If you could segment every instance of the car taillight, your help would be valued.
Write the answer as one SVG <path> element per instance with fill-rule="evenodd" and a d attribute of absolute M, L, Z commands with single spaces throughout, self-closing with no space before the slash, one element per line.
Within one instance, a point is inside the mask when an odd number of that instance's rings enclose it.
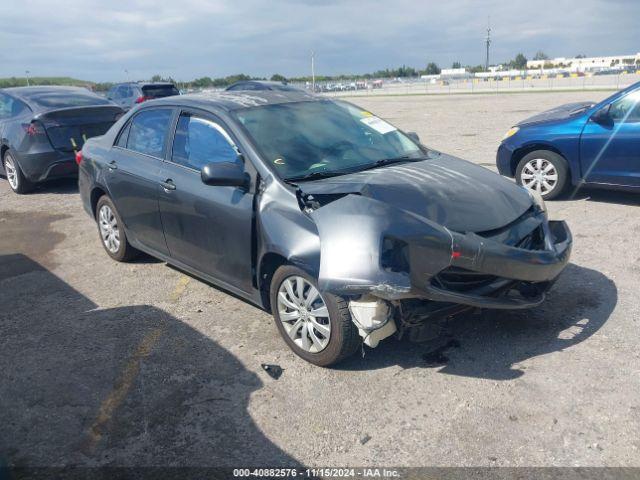
<path fill-rule="evenodd" d="M 140 96 L 136 99 L 135 103 L 141 103 L 149 99 L 149 97 L 144 96 Z"/>
<path fill-rule="evenodd" d="M 83 159 L 83 155 L 81 150 L 75 153 L 75 160 L 78 165 L 79 165 L 82 163 Z"/>
<path fill-rule="evenodd" d="M 43 125 L 38 122 L 34 121 L 30 123 L 22 125 L 27 135 L 32 136 L 42 135 L 46 133 L 45 132 Z"/>

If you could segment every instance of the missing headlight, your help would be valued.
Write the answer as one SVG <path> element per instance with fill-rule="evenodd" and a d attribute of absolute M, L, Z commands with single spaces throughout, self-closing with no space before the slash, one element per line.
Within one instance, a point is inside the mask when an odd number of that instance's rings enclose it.
<path fill-rule="evenodd" d="M 409 256 L 408 245 L 405 241 L 390 237 L 384 237 L 380 260 L 382 268 L 394 272 L 400 272 L 409 273 Z"/>

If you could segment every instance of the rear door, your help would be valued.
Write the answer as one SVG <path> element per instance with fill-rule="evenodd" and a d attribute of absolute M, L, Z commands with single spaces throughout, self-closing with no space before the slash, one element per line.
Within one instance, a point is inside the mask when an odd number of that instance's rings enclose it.
<path fill-rule="evenodd" d="M 580 149 L 582 174 L 587 182 L 631 186 L 640 186 L 640 90 L 635 90 L 612 103 L 609 110 L 610 122 L 596 122 L 592 120 L 588 121 L 583 131 Z"/>
<path fill-rule="evenodd" d="M 168 147 L 170 125 L 173 121 L 174 108 L 144 108 L 132 118 L 121 131 L 112 150 L 112 161 L 107 167 L 107 184 L 116 207 L 127 229 L 127 234 L 147 248 L 168 256 L 168 249 L 164 238 L 158 206 L 158 195 L 160 188 L 162 166 Z"/>
<path fill-rule="evenodd" d="M 231 162 L 238 161 L 236 142 L 219 119 L 207 113 L 183 109 L 178 118 L 171 153 L 162 170 L 162 178 L 168 188 L 161 189 L 159 205 L 165 236 L 171 256 L 180 262 L 245 292 L 251 291 L 251 260 L 253 205 L 253 194 L 241 188 L 205 185 L 201 180 L 200 170 L 206 164 L 212 162 Z"/>

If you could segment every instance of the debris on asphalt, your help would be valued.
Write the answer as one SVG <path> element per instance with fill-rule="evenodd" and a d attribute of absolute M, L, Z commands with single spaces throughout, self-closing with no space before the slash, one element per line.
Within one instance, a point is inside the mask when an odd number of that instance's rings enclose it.
<path fill-rule="evenodd" d="M 360 439 L 361 446 L 362 445 L 364 445 L 369 442 L 372 438 L 369 434 L 366 435 Z"/>
<path fill-rule="evenodd" d="M 449 359 L 445 354 L 444 356 L 445 351 L 451 348 L 459 348 L 460 344 L 457 340 L 451 339 L 445 344 L 429 352 L 425 353 L 422 357 L 425 362 L 427 367 L 435 367 L 442 366 L 448 363 Z"/>
<path fill-rule="evenodd" d="M 277 380 L 279 379 L 283 372 L 283 370 L 279 365 L 271 364 L 261 364 L 261 365 L 265 372 L 274 379 Z"/>

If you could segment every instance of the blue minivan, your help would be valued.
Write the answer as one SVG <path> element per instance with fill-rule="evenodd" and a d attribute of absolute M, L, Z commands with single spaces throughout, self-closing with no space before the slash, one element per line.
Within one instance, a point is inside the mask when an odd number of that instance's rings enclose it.
<path fill-rule="evenodd" d="M 537 192 L 546 199 L 556 198 L 572 186 L 576 189 L 582 186 L 590 186 L 640 191 L 640 82 L 619 92 L 599 103 L 587 102 L 567 104 L 524 120 L 510 129 L 500 144 L 497 154 L 497 166 L 500 174 L 516 179 L 517 183 Z"/>

